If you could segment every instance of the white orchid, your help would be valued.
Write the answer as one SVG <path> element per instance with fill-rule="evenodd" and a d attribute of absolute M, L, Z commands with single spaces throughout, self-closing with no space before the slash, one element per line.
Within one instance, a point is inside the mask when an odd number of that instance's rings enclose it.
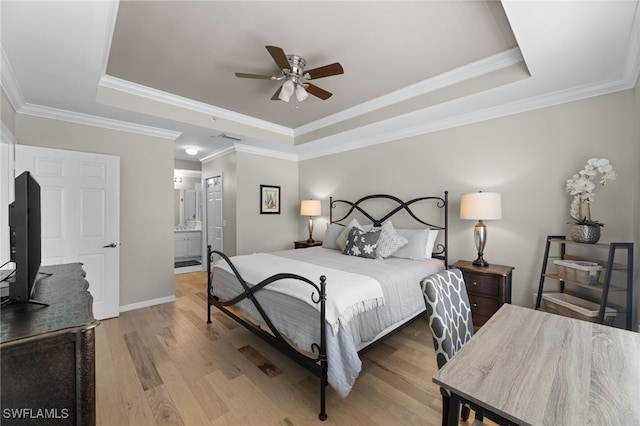
<path fill-rule="evenodd" d="M 591 220 L 590 209 L 590 204 L 594 201 L 595 195 L 594 193 L 595 185 L 592 180 L 599 172 L 602 176 L 599 182 L 603 187 L 609 182 L 615 180 L 617 176 L 608 159 L 589 159 L 583 170 L 572 176 L 566 183 L 566 190 L 570 195 L 574 195 L 570 208 L 570 216 L 574 219 L 574 223 L 584 225 L 604 226 L 600 222 Z M 586 215 L 583 214 L 583 207 L 586 203 Z"/>

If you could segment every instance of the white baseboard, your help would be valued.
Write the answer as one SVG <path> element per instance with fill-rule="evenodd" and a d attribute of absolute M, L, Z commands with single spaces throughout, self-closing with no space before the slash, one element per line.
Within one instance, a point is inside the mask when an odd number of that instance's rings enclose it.
<path fill-rule="evenodd" d="M 176 300 L 175 295 L 149 300 L 132 304 L 120 306 L 120 312 L 124 312 L 153 306 L 161 304 L 175 302 Z"/>

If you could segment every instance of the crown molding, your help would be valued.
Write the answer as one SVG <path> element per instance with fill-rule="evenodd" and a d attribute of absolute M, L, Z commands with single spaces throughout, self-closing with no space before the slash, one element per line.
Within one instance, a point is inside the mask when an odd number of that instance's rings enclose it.
<path fill-rule="evenodd" d="M 2 46 L 0 44 L 0 51 L 1 61 L 0 63 L 1 77 L 0 81 L 3 89 L 15 112 L 19 110 L 25 105 L 25 100 L 17 80 L 14 72 Z"/>
<path fill-rule="evenodd" d="M 248 153 L 262 156 L 280 159 L 294 161 L 298 161 L 298 155 L 296 154 L 285 153 L 283 152 L 260 147 L 253 146 L 244 144 L 234 144 L 234 149 L 238 152 Z"/>
<path fill-rule="evenodd" d="M 138 134 L 172 140 L 174 141 L 182 134 L 179 132 L 116 120 L 80 113 L 30 104 L 27 104 L 17 112 L 22 114 L 63 121 L 79 124 Z"/>
<path fill-rule="evenodd" d="M 231 153 L 235 152 L 235 147 L 233 146 L 228 146 L 209 155 L 200 159 L 201 164 L 202 163 L 215 159 L 222 157 Z"/>
<path fill-rule="evenodd" d="M 299 157 L 297 154 L 283 153 L 283 152 L 270 149 L 243 144 L 236 143 L 236 144 L 224 148 L 205 157 L 200 160 L 202 163 L 236 152 L 248 153 L 261 156 L 293 161 L 299 161 Z"/>
<path fill-rule="evenodd" d="M 543 95 L 505 103 L 437 120 L 413 120 L 421 123 L 414 126 L 397 126 L 398 118 L 391 119 L 338 135 L 339 141 L 334 136 L 314 141 L 314 145 L 320 145 L 324 142 L 333 142 L 331 147 L 323 147 L 314 152 L 302 153 L 297 156 L 300 161 L 331 155 L 384 143 L 408 138 L 475 123 L 499 118 L 539 109 L 586 99 L 592 97 L 605 95 L 633 88 L 635 83 L 629 77 L 615 81 L 607 81 L 556 91 Z M 420 110 L 412 115 L 421 114 Z M 469 97 L 462 100 L 468 101 Z"/>
<path fill-rule="evenodd" d="M 106 69 L 107 69 L 111 46 L 115 29 L 116 21 L 119 8 L 119 0 L 112 0 L 109 5 L 108 10 L 107 23 L 106 28 L 105 43 L 103 51 L 102 68 L 102 75 L 106 75 Z"/>
<path fill-rule="evenodd" d="M 406 87 L 340 112 L 326 117 L 295 129 L 294 133 L 295 137 L 308 133 L 345 120 L 351 119 L 400 102 L 453 85 L 505 68 L 523 61 L 523 57 L 519 48 L 516 47 L 508 50 L 474 62 Z"/>
<path fill-rule="evenodd" d="M 141 97 L 166 104 L 211 116 L 217 119 L 223 119 L 275 133 L 287 136 L 292 137 L 294 133 L 292 129 L 263 120 L 237 113 L 218 107 L 186 98 L 138 84 L 107 75 L 103 75 L 99 82 L 99 86 L 124 92 L 132 95 Z"/>

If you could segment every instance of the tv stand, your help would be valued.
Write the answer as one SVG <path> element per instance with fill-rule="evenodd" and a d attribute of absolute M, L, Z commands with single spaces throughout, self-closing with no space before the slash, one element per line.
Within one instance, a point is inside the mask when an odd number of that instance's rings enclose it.
<path fill-rule="evenodd" d="M 27 424 L 96 425 L 95 402 L 95 328 L 99 323 L 92 315 L 92 299 L 81 263 L 41 267 L 41 272 L 52 275 L 40 278 L 36 285 L 33 299 L 50 305 L 46 308 L 35 308 L 32 303 L 12 303 L 2 306 L 0 313 L 0 354 L 1 382 L 0 405 L 3 410 L 2 425 Z M 24 417 L 7 417 L 4 413 L 16 413 Z"/>
<path fill-rule="evenodd" d="M 39 301 L 33 299 L 23 302 L 19 302 L 15 300 L 9 298 L 9 296 L 2 295 L 2 300 L 0 304 L 0 307 L 4 307 L 14 303 L 19 303 L 34 304 L 44 306 L 49 306 L 49 304 Z M 9 285 L 11 285 L 15 279 L 15 277 L 8 279 L 15 273 L 15 269 L 10 270 L 2 270 L 6 275 L 0 281 L 5 282 Z M 38 271 L 38 275 L 44 275 L 48 277 L 52 275 L 52 273 L 42 272 L 44 271 Z M 34 291 L 38 283 L 39 277 L 34 284 Z M 8 286 L 6 289 L 8 294 Z"/>

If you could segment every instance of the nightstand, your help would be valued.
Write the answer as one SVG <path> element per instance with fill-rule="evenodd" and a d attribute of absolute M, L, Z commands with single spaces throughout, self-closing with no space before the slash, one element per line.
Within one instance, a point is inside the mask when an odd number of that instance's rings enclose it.
<path fill-rule="evenodd" d="M 511 296 L 512 274 L 513 267 L 493 264 L 486 267 L 474 266 L 471 261 L 464 261 L 460 260 L 449 267 L 460 269 L 464 278 L 471 307 L 474 329 L 480 328 L 504 303 L 511 303 Z"/>
<path fill-rule="evenodd" d="M 322 245 L 323 241 L 314 240 L 311 244 L 305 240 L 300 240 L 302 241 L 295 241 L 294 244 L 294 248 L 297 249 L 313 247 Z"/>

